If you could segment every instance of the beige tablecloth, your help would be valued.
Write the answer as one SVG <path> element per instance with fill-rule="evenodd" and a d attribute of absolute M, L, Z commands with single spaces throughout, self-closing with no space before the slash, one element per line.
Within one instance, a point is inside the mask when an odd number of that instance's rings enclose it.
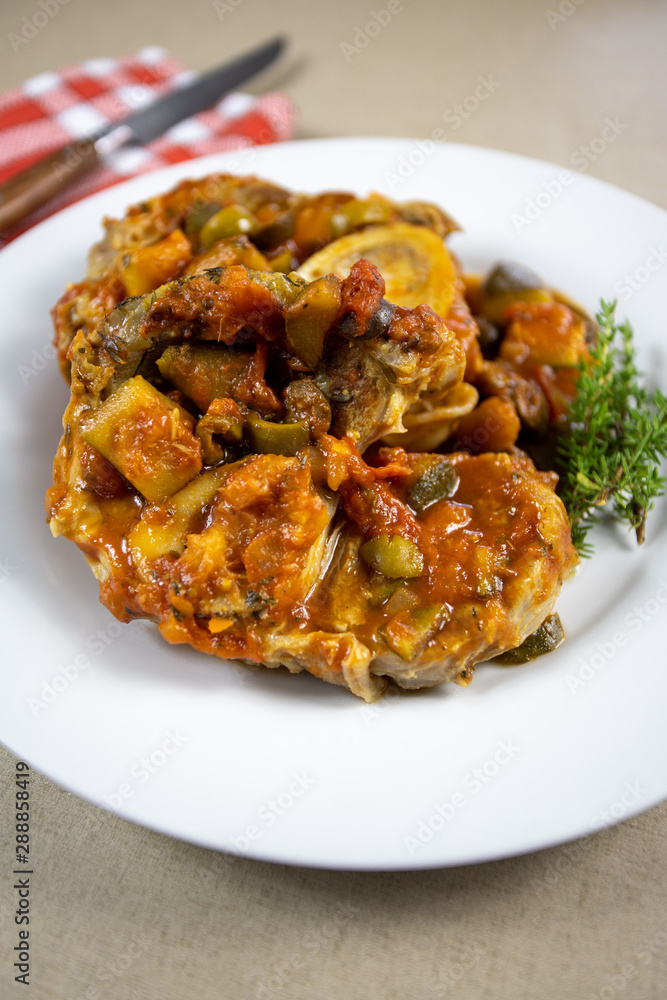
<path fill-rule="evenodd" d="M 13 982 L 16 896 L 11 871 L 13 757 L 2 749 L 1 842 L 7 845 L 0 877 L 0 997 L 31 996 L 39 1000 L 191 1000 L 278 998 L 438 998 L 513 1000 L 663 1000 L 667 995 L 667 922 L 664 872 L 667 805 L 570 845 L 515 859 L 460 869 L 394 874 L 311 871 L 231 858 L 134 827 L 34 775 L 32 794 L 35 871 L 32 892 L 30 988 Z M 150 44 L 161 44 L 195 68 L 206 68 L 280 30 L 293 39 L 292 56 L 263 81 L 288 93 L 301 108 L 299 136 L 368 135 L 428 136 L 441 127 L 446 138 L 535 156 L 589 172 L 665 206 L 667 165 L 664 46 L 667 6 L 657 0 L 566 0 L 452 3 L 433 0 L 319 3 L 294 0 L 192 0 L 188 3 L 119 0 L 16 0 L 0 10 L 0 89 L 5 89 L 36 73 L 95 56 L 120 54 Z M 485 80 L 485 99 L 470 99 Z"/>

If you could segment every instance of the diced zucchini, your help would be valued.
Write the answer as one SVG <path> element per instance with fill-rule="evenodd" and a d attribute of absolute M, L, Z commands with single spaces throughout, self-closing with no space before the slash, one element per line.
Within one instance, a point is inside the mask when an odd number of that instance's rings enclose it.
<path fill-rule="evenodd" d="M 373 608 L 377 608 L 384 607 L 391 599 L 399 587 L 403 586 L 403 581 L 399 579 L 388 579 L 379 575 L 372 578 L 370 586 L 367 595 L 369 605 Z"/>
<path fill-rule="evenodd" d="M 444 457 L 432 464 L 423 472 L 410 488 L 407 498 L 408 503 L 416 512 L 421 513 L 433 504 L 440 500 L 449 498 L 453 496 L 458 486 L 458 477 L 450 461 Z"/>
<path fill-rule="evenodd" d="M 537 630 L 529 636 L 516 648 L 505 652 L 493 658 L 492 662 L 504 665 L 517 665 L 525 663 L 547 653 L 552 651 L 564 641 L 565 635 L 559 614 L 555 613 L 548 616 Z"/>
<path fill-rule="evenodd" d="M 422 652 L 428 641 L 432 638 L 449 615 L 449 608 L 443 604 L 434 604 L 425 607 L 400 612 L 378 630 L 391 649 L 406 661 L 411 661 Z"/>
<path fill-rule="evenodd" d="M 205 472 L 171 497 L 163 517 L 158 520 L 141 519 L 132 529 L 129 535 L 129 544 L 133 557 L 137 563 L 167 555 L 180 555 L 184 549 L 187 535 L 191 530 L 193 519 L 203 511 L 205 507 L 213 501 L 218 490 L 223 484 L 232 469 L 238 467 L 235 463 Z"/>
<path fill-rule="evenodd" d="M 423 571 L 423 557 L 416 544 L 411 540 L 398 535 L 390 536 L 386 534 L 381 534 L 370 539 L 360 547 L 360 553 L 365 562 L 374 570 L 388 578 L 414 578 L 420 576 Z"/>
<path fill-rule="evenodd" d="M 198 254 L 193 258 L 185 272 L 186 276 L 196 274 L 201 274 L 210 269 L 240 265 L 255 271 L 268 271 L 272 270 L 266 258 L 245 235 L 237 235 L 218 241 L 206 250 Z"/>
<path fill-rule="evenodd" d="M 264 272 L 251 270 L 247 273 L 253 283 L 259 284 L 269 289 L 272 295 L 283 309 L 293 304 L 306 284 L 305 280 L 295 272 L 284 274 L 279 271 Z"/>
<path fill-rule="evenodd" d="M 272 271 L 287 274 L 291 272 L 298 266 L 298 262 L 294 255 L 292 249 L 288 246 L 270 259 L 269 261 Z"/>
<path fill-rule="evenodd" d="M 322 355 L 325 336 L 335 320 L 341 305 L 341 280 L 330 273 L 305 286 L 285 312 L 285 330 L 287 343 L 291 351 L 311 370 L 315 368 Z"/>
<path fill-rule="evenodd" d="M 553 302 L 549 303 L 518 303 L 509 310 L 510 323 L 499 351 L 499 357 L 514 364 L 528 363 L 534 367 L 548 365 L 555 368 L 576 367 L 588 355 L 587 328 L 584 318 L 562 303 Z"/>
<path fill-rule="evenodd" d="M 476 595 L 480 598 L 489 598 L 501 592 L 503 585 L 502 578 L 498 575 L 499 563 L 499 554 L 497 550 L 489 546 L 477 545 L 472 554 L 470 569 L 470 576 L 475 585 Z"/>
<path fill-rule="evenodd" d="M 219 344 L 205 345 L 168 346 L 157 362 L 158 369 L 167 380 L 191 399 L 202 412 L 206 411 L 214 399 L 233 395 L 234 386 L 237 380 L 241 379 L 246 369 L 253 361 L 253 354 Z"/>
<path fill-rule="evenodd" d="M 117 389 L 81 427 L 81 437 L 99 451 L 148 501 L 158 502 L 174 494 L 199 473 L 202 467 L 200 442 L 192 431 L 192 418 L 179 406 L 161 393 L 141 376 L 135 376 Z"/>

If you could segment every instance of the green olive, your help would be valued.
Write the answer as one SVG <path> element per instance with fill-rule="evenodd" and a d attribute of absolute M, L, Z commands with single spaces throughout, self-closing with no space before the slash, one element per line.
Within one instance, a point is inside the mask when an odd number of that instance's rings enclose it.
<path fill-rule="evenodd" d="M 411 540 L 398 535 L 390 536 L 386 534 L 381 534 L 370 539 L 360 547 L 360 553 L 365 562 L 374 570 L 389 578 L 414 578 L 420 576 L 423 571 L 423 557 L 416 544 Z"/>
<path fill-rule="evenodd" d="M 308 444 L 310 437 L 309 429 L 301 423 L 281 423 L 264 420 L 251 410 L 247 419 L 247 427 L 250 446 L 254 453 L 293 456 L 298 449 Z"/>
<path fill-rule="evenodd" d="M 254 215 L 240 205 L 230 205 L 221 209 L 209 218 L 202 227 L 199 238 L 202 248 L 207 249 L 213 244 L 222 239 L 241 234 L 247 234 L 252 233 L 258 224 Z"/>

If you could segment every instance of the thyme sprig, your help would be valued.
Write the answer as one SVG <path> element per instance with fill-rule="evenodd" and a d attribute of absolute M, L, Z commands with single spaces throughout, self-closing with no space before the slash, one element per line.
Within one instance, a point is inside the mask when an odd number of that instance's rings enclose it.
<path fill-rule="evenodd" d="M 558 456 L 561 473 L 560 493 L 571 522 L 573 543 L 583 557 L 592 555 L 593 547 L 586 537 L 590 529 L 601 520 L 603 508 L 634 529 L 639 545 L 644 541 L 646 519 L 655 499 L 665 492 L 665 478 L 660 473 L 661 460 L 667 456 L 667 398 L 659 389 L 650 395 L 636 366 L 632 327 L 627 320 L 621 323 L 616 322 L 616 302 L 602 302 L 600 311 L 596 316 L 598 327 L 596 343 L 591 349 L 589 358 L 581 362 L 576 395 L 570 408 L 568 423 L 558 442 Z"/>

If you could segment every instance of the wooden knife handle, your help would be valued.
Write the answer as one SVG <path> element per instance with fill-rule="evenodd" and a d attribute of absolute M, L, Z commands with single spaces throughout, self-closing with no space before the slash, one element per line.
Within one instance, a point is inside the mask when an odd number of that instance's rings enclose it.
<path fill-rule="evenodd" d="M 70 184 L 99 163 L 99 158 L 94 142 L 87 140 L 79 140 L 67 144 L 9 179 L 0 185 L 0 232 L 6 231 L 51 199 L 65 190 Z"/>

